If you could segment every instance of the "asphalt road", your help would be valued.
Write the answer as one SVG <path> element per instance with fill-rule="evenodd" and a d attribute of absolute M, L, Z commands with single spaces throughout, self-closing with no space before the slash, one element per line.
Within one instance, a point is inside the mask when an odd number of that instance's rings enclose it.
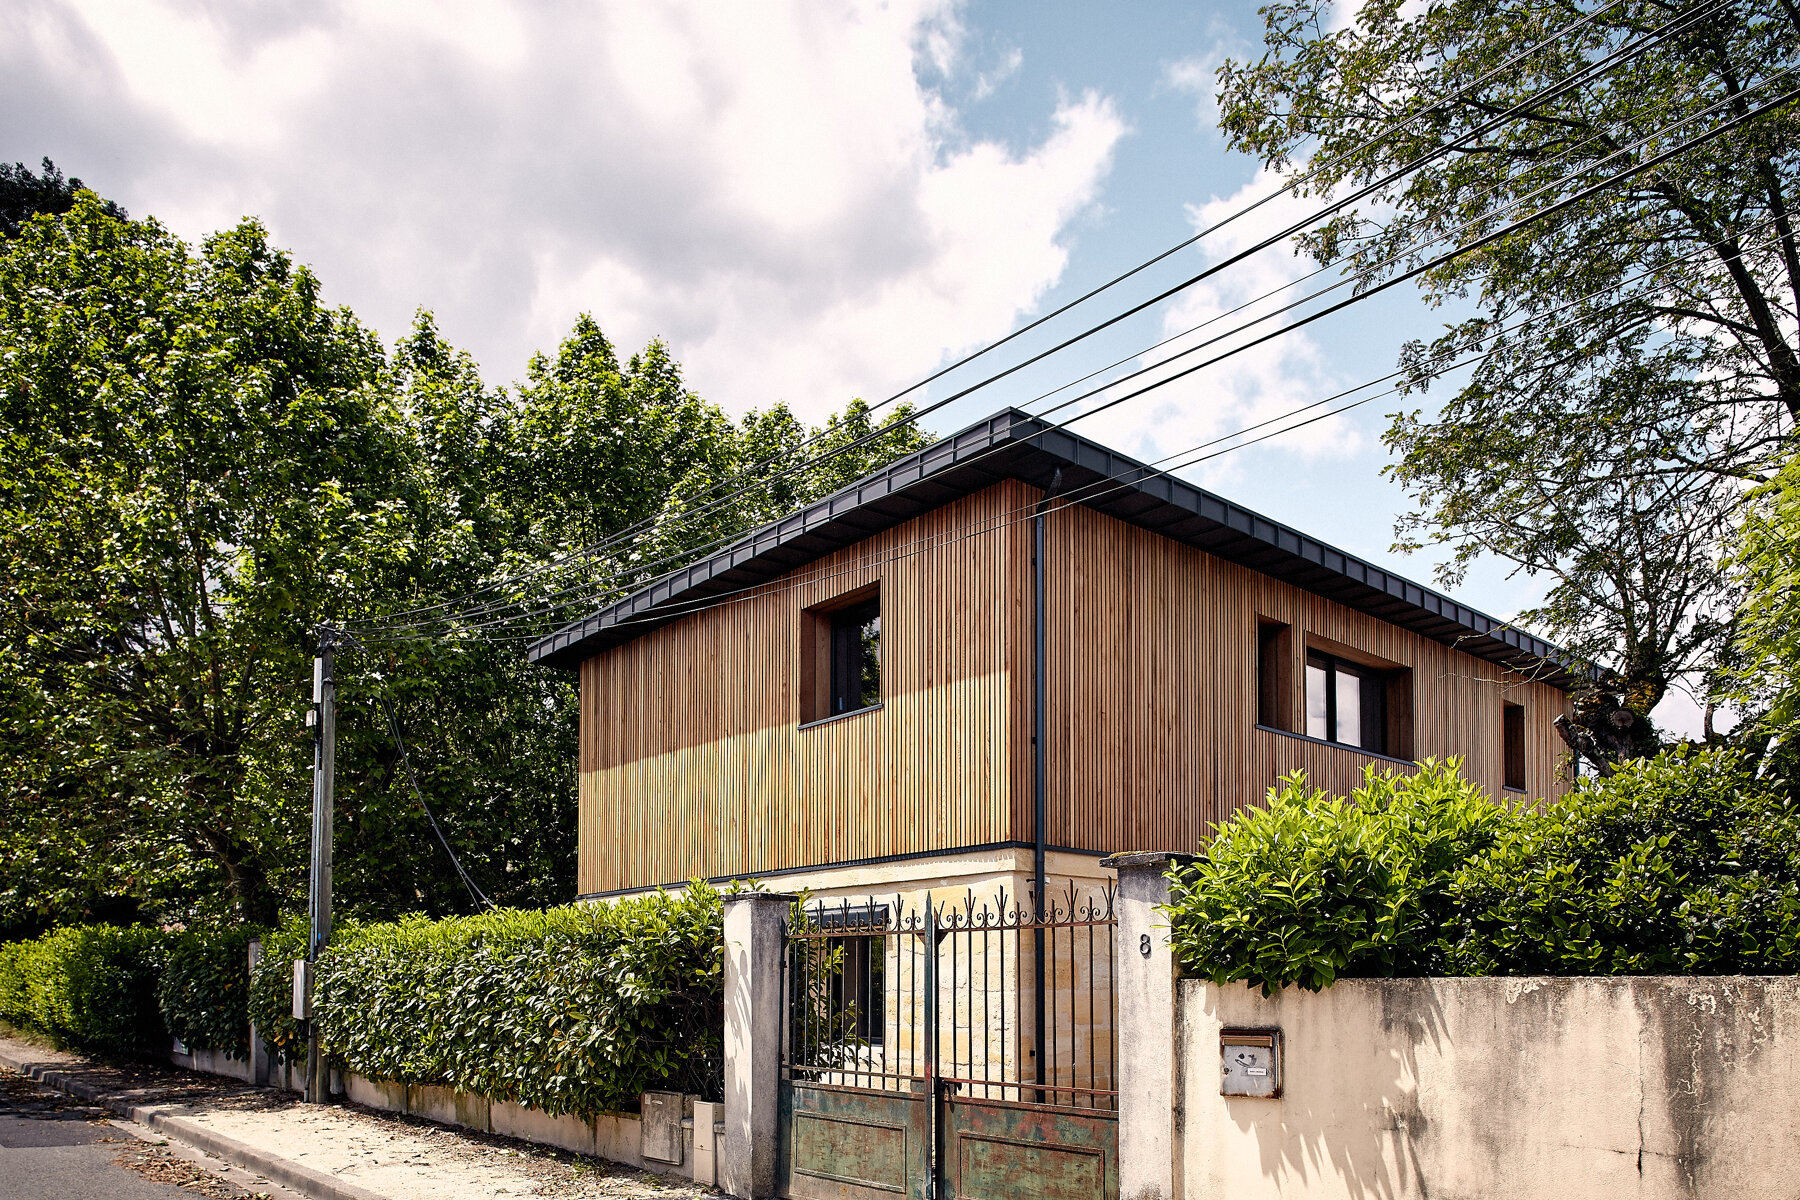
<path fill-rule="evenodd" d="M 198 1196 L 243 1197 L 254 1195 L 208 1175 L 170 1152 L 139 1140 L 123 1127 L 104 1121 L 102 1112 L 8 1073 L 0 1081 L 0 1200 L 170 1200 Z M 177 1184 L 205 1177 L 183 1188 Z M 116 1160 L 137 1164 L 135 1169 Z"/>

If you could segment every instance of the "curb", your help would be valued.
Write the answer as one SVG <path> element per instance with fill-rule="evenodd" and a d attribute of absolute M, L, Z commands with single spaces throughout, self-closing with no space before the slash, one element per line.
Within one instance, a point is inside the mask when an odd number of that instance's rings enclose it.
<path fill-rule="evenodd" d="M 0 1065 L 31 1079 L 66 1093 L 236 1165 L 256 1172 L 273 1182 L 315 1200 L 391 1200 L 387 1195 L 338 1180 L 331 1176 L 268 1153 L 179 1116 L 167 1106 L 133 1105 L 73 1077 L 55 1064 L 27 1062 L 0 1049 Z"/>

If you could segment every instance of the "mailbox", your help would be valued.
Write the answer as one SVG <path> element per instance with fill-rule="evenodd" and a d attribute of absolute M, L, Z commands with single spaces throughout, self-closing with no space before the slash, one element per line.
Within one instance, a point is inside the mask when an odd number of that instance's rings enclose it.
<path fill-rule="evenodd" d="M 1281 1097 L 1281 1037 L 1279 1029 L 1222 1029 L 1220 1036 L 1221 1062 L 1221 1095 L 1272 1098 Z"/>

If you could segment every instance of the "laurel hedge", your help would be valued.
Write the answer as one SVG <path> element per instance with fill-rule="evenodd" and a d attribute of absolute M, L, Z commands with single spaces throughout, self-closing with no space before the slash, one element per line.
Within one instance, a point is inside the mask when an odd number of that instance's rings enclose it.
<path fill-rule="evenodd" d="M 339 927 L 315 969 L 314 1017 L 322 1045 L 334 1063 L 369 1078 L 451 1087 L 552 1112 L 589 1114 L 632 1106 L 644 1090 L 670 1088 L 720 1099 L 723 1083 L 723 930 L 721 894 L 697 882 L 677 895 L 658 893 L 607 904 L 572 905 L 541 911 L 499 910 L 472 917 L 432 920 L 423 917 Z M 304 951 L 305 929 L 297 922 L 270 936 L 254 981 L 251 1007 L 270 1042 L 296 1058 L 303 1047 L 300 1027 L 290 1016 L 292 961 Z"/>
<path fill-rule="evenodd" d="M 152 928 L 87 925 L 56 929 L 37 939 L 0 945 L 0 1017 L 18 1026 L 35 1028 L 63 1044 L 110 1054 L 133 1055 L 167 1053 L 169 1037 L 158 1002 L 158 983 L 170 936 Z"/>
<path fill-rule="evenodd" d="M 175 936 L 166 946 L 157 987 L 157 1003 L 168 1031 L 189 1048 L 218 1051 L 240 1060 L 249 1057 L 249 985 L 248 950 L 250 942 L 262 936 L 261 928 L 243 926 L 220 929 L 192 929 Z"/>
<path fill-rule="evenodd" d="M 1270 994 L 1289 984 L 1316 991 L 1343 977 L 1443 975 L 1786 974 L 1800 970 L 1800 813 L 1787 790 L 1754 774 L 1740 755 L 1729 751 L 1684 751 L 1624 764 L 1609 778 L 1584 780 L 1555 803 L 1500 805 L 1460 774 L 1458 761 L 1424 763 L 1413 773 L 1369 770 L 1351 798 L 1329 796 L 1295 775 L 1271 790 L 1266 807 L 1248 808 L 1218 826 L 1204 858 L 1171 871 L 1170 940 L 1184 970 L 1219 983 L 1243 981 Z"/>

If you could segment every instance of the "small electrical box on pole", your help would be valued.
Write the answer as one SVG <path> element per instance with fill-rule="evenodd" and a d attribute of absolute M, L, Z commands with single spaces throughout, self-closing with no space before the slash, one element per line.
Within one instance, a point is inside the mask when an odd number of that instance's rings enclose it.
<path fill-rule="evenodd" d="M 310 928 L 305 969 L 296 971 L 296 1015 L 304 1008 L 308 1022 L 308 1049 L 305 1098 L 310 1103 L 324 1103 L 328 1098 L 329 1081 L 321 1056 L 319 1039 L 312 1018 L 313 965 L 329 941 L 331 926 L 333 802 L 335 733 L 335 695 L 332 630 L 321 626 L 319 654 L 314 663 L 313 707 L 308 722 L 314 730 L 314 777 L 309 902 Z"/>

